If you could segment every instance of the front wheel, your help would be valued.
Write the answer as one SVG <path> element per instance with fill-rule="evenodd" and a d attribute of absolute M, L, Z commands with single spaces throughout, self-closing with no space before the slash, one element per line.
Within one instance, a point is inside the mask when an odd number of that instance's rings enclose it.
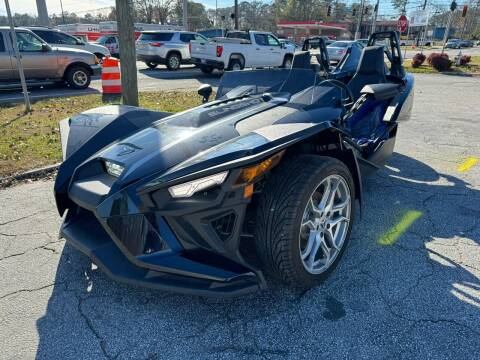
<path fill-rule="evenodd" d="M 175 71 L 179 69 L 181 64 L 181 58 L 179 54 L 175 53 L 172 53 L 168 55 L 166 61 L 167 68 L 172 71 Z"/>
<path fill-rule="evenodd" d="M 150 62 L 145 62 L 146 66 L 151 69 L 153 70 L 154 69 L 158 66 L 158 64 Z"/>
<path fill-rule="evenodd" d="M 285 56 L 282 66 L 283 68 L 287 68 L 287 69 L 292 67 L 293 61 L 293 57 L 289 55 Z"/>
<path fill-rule="evenodd" d="M 344 251 L 350 235 L 354 214 L 355 185 L 351 173 L 344 163 L 334 158 L 312 155 L 304 155 L 282 164 L 271 173 L 259 200 L 256 227 L 256 248 L 264 269 L 268 273 L 279 279 L 302 288 L 308 288 L 316 285 L 326 279 L 336 266 Z"/>
<path fill-rule="evenodd" d="M 238 71 L 243 70 L 244 67 L 242 63 L 239 59 L 232 59 L 230 62 L 228 69 L 229 70 L 234 71 Z"/>
<path fill-rule="evenodd" d="M 202 73 L 207 74 L 211 74 L 213 71 L 214 70 L 213 67 L 209 66 L 205 66 L 203 65 L 199 67 Z"/>
<path fill-rule="evenodd" d="M 75 89 L 83 89 L 87 88 L 90 84 L 91 80 L 91 76 L 89 71 L 85 67 L 81 66 L 72 66 L 67 72 L 65 76 L 65 80 L 66 80 L 69 86 Z"/>

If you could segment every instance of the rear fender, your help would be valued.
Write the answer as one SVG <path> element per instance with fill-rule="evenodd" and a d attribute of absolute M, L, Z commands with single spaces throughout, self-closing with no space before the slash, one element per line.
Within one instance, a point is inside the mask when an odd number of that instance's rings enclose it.
<path fill-rule="evenodd" d="M 77 167 L 90 157 L 106 146 L 128 136 L 136 131 L 149 126 L 155 121 L 171 115 L 170 113 L 151 111 L 129 106 L 113 105 L 91 109 L 69 119 L 62 120 L 60 124 L 62 149 L 64 161 L 60 166 L 55 183 L 54 189 L 58 208 L 60 215 L 64 214 L 65 209 L 69 207 L 70 201 L 67 195 L 67 188 L 71 177 Z"/>
<path fill-rule="evenodd" d="M 405 83 L 404 87 L 399 94 L 392 99 L 385 113 L 383 120 L 389 123 L 409 120 L 411 113 L 413 105 L 414 95 L 414 76 L 408 73 L 405 77 Z"/>

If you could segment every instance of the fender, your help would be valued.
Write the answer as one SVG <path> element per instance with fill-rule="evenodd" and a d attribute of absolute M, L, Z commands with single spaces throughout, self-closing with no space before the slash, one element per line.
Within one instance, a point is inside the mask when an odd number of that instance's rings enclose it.
<path fill-rule="evenodd" d="M 106 146 L 127 136 L 143 128 L 150 126 L 153 122 L 171 115 L 171 113 L 151 111 L 131 106 L 115 105 L 91 109 L 73 117 L 60 121 L 60 127 L 63 157 L 64 161 L 59 168 L 54 188 L 58 210 L 61 216 L 68 206 L 67 188 L 71 177 L 77 167 L 87 159 Z"/>

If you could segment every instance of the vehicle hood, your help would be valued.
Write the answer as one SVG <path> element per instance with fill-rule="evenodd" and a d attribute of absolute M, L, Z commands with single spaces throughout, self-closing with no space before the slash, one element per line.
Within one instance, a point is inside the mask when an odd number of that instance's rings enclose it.
<path fill-rule="evenodd" d="M 53 51 L 55 51 L 61 54 L 62 55 L 67 55 L 81 57 L 86 57 L 91 58 L 93 54 L 91 52 L 84 50 L 81 49 L 64 47 L 52 46 Z"/>
<path fill-rule="evenodd" d="M 268 143 L 268 139 L 257 132 L 254 140 L 251 135 L 260 129 L 276 124 L 303 123 L 311 124 L 339 114 L 332 114 L 331 108 L 312 111 L 306 111 L 303 107 L 290 104 L 287 99 L 282 98 L 266 99 L 259 96 L 225 101 L 219 101 L 162 119 L 152 125 L 105 148 L 93 156 L 89 161 L 108 160 L 124 166 L 124 170 L 117 180 L 117 185 L 128 184 L 140 179 L 144 179 L 154 174 L 160 175 L 172 167 L 190 163 L 197 163 L 237 150 L 253 140 Z M 198 160 L 199 155 L 212 151 L 214 148 L 219 150 L 202 160 Z"/>

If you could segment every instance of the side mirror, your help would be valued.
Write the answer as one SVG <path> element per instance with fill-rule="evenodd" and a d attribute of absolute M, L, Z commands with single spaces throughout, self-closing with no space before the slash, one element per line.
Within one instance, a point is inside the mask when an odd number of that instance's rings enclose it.
<path fill-rule="evenodd" d="M 51 47 L 47 44 L 42 44 L 42 48 L 40 49 L 44 52 L 47 52 L 51 50 Z"/>
<path fill-rule="evenodd" d="M 213 90 L 212 89 L 211 85 L 207 84 L 203 84 L 198 88 L 197 92 L 201 97 L 202 95 L 202 101 L 203 103 L 207 103 L 208 102 Z"/>

